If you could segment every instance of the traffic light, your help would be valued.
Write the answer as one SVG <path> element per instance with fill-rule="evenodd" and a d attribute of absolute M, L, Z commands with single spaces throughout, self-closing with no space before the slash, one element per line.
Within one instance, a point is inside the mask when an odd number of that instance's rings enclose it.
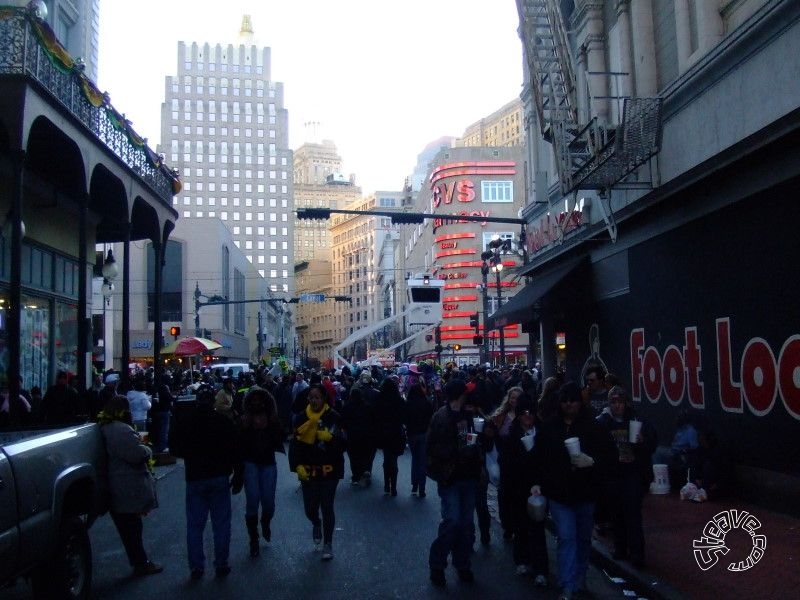
<path fill-rule="evenodd" d="M 169 331 L 170 335 L 174 336 L 175 340 L 180 335 L 181 331 L 181 327 L 179 326 L 171 326 Z"/>
<path fill-rule="evenodd" d="M 397 214 L 391 214 L 391 222 L 394 224 L 422 224 L 427 216 L 421 213 L 399 213 Z"/>
<path fill-rule="evenodd" d="M 434 332 L 436 345 L 439 346 L 441 345 L 441 330 L 439 326 L 436 326 Z"/>
<path fill-rule="evenodd" d="M 474 328 L 475 328 L 476 332 L 478 331 L 479 325 L 479 314 L 480 313 L 476 312 L 474 314 L 470 315 L 470 326 Z"/>
<path fill-rule="evenodd" d="M 481 335 L 477 335 L 473 336 L 473 343 L 474 345 L 479 346 L 483 344 L 483 336 Z"/>
<path fill-rule="evenodd" d="M 331 210 L 322 208 L 301 208 L 296 211 L 297 219 L 320 220 L 327 220 L 330 218 Z"/>
<path fill-rule="evenodd" d="M 436 353 L 441 353 L 443 349 L 442 345 L 440 344 L 436 344 L 434 349 Z"/>
<path fill-rule="evenodd" d="M 456 351 L 462 350 L 460 349 L 462 348 L 461 344 L 454 344 L 453 346 L 453 350 Z"/>

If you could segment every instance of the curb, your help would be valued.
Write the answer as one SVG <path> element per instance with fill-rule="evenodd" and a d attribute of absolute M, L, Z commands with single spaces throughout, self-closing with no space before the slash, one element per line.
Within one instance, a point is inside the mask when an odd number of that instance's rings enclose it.
<path fill-rule="evenodd" d="M 608 575 L 621 577 L 654 600 L 689 600 L 690 596 L 673 587 L 670 583 L 645 570 L 636 569 L 627 563 L 613 559 L 609 550 L 600 542 L 593 538 L 590 562 L 604 571 Z"/>

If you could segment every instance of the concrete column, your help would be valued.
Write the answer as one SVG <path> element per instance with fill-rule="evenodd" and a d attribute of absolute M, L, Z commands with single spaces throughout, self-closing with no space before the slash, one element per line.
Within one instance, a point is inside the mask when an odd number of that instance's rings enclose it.
<path fill-rule="evenodd" d="M 690 66 L 690 57 L 692 53 L 691 34 L 691 22 L 689 0 L 675 0 L 676 47 L 678 58 L 678 69 L 679 73 L 683 73 Z"/>
<path fill-rule="evenodd" d="M 603 3 L 589 0 L 584 0 L 576 5 L 573 22 L 573 27 L 578 33 L 578 39 L 585 56 L 585 61 L 582 65 L 584 72 L 577 74 L 578 79 L 577 84 L 579 90 L 584 89 L 588 83 L 589 89 L 586 95 L 586 101 L 583 105 L 589 117 L 597 116 L 600 123 L 604 124 L 608 122 L 608 108 L 609 104 L 607 99 L 597 99 L 596 96 L 609 96 L 607 68 L 605 57 L 606 38 L 602 16 Z M 582 119 L 583 123 L 589 119 Z"/>
<path fill-rule="evenodd" d="M 641 97 L 651 97 L 656 95 L 658 91 L 658 82 L 655 55 L 655 50 L 653 24 L 652 0 L 631 0 L 630 7 L 631 18 L 633 69 L 634 76 L 633 78 L 635 95 Z"/>
<path fill-rule="evenodd" d="M 631 96 L 634 88 L 634 77 L 632 55 L 632 37 L 630 15 L 630 0 L 617 0 L 616 8 L 617 16 L 617 28 L 619 33 L 620 71 L 629 74 L 626 76 L 621 76 L 617 78 L 619 86 L 617 93 L 622 96 Z M 617 120 L 622 119 L 620 115 Z"/>
<path fill-rule="evenodd" d="M 724 34 L 724 26 L 720 12 L 719 0 L 704 0 L 695 2 L 696 20 L 697 24 L 698 52 L 698 57 L 705 54 L 720 42 Z"/>

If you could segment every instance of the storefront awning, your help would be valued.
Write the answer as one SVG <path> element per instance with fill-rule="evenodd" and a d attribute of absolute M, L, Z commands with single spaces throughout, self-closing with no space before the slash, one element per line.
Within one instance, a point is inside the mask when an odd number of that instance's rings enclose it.
<path fill-rule="evenodd" d="M 518 293 L 498 310 L 489 317 L 487 325 L 488 330 L 511 324 L 527 322 L 535 319 L 533 308 L 534 304 L 566 277 L 586 261 L 586 257 L 579 257 L 568 261 L 555 268 L 540 275 L 533 275 L 533 281 L 525 286 L 523 290 Z"/>

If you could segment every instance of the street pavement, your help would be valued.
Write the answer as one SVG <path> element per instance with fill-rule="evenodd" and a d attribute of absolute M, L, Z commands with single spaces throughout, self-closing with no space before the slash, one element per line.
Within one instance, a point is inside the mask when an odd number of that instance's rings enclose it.
<path fill-rule="evenodd" d="M 328 599 L 450 598 L 513 599 L 557 598 L 558 591 L 553 581 L 548 589 L 535 588 L 530 577 L 516 575 L 509 542 L 504 542 L 499 524 L 494 520 L 490 547 L 477 546 L 472 560 L 476 583 L 460 584 L 452 567 L 447 572 L 447 587 L 443 590 L 432 587 L 428 579 L 428 550 L 437 530 L 440 507 L 435 484 L 430 482 L 425 500 L 410 496 L 410 453 L 401 456 L 397 498 L 383 496 L 380 451 L 374 463 L 372 488 L 364 489 L 350 486 L 348 478 L 339 483 L 336 500 L 336 527 L 333 543 L 335 558 L 323 563 L 311 540 L 311 526 L 303 514 L 301 493 L 295 475 L 289 472 L 285 455 L 279 455 L 276 512 L 272 528 L 272 544 L 263 545 L 260 557 L 250 559 L 244 523 L 244 493 L 234 496 L 234 515 L 230 564 L 233 572 L 225 579 L 215 579 L 211 562 L 213 555 L 210 524 L 206 530 L 207 571 L 204 580 L 190 582 L 185 547 L 184 476 L 182 461 L 156 468 L 160 506 L 145 519 L 144 532 L 145 546 L 152 560 L 165 565 L 164 573 L 142 578 L 133 578 L 118 536 L 109 517 L 102 517 L 91 529 L 94 564 L 93 599 L 142 600 L 155 597 L 173 600 L 234 598 L 241 600 L 268 598 L 272 600 L 307 598 Z M 593 566 L 586 581 L 594 599 L 607 600 L 638 596 L 629 585 L 614 583 L 605 572 Z M 9 600 L 30 598 L 30 590 L 23 580 L 14 588 L 0 591 L 2 598 Z M 555 572 L 554 540 L 549 538 L 551 573 Z"/>

